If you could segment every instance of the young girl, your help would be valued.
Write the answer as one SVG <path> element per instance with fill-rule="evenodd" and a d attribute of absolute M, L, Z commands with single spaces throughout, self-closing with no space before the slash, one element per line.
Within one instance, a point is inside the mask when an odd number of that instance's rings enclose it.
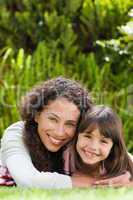
<path fill-rule="evenodd" d="M 65 152 L 65 170 L 70 172 L 70 174 L 76 177 L 82 174 L 87 174 L 90 178 L 90 185 L 93 185 L 94 181 L 99 180 L 103 178 L 109 178 L 121 175 L 126 171 L 129 171 L 131 175 L 131 179 L 133 179 L 133 163 L 128 155 L 123 136 L 122 125 L 120 118 L 113 112 L 111 108 L 106 106 L 100 105 L 93 107 L 91 112 L 87 112 L 79 127 L 78 131 L 79 133 L 77 137 L 71 150 Z"/>

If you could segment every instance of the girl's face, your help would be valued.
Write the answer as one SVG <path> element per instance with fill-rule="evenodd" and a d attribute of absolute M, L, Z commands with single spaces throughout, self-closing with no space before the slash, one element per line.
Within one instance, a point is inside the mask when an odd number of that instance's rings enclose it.
<path fill-rule="evenodd" d="M 113 145 L 113 143 L 111 139 L 109 138 L 105 138 L 105 136 L 101 135 L 98 128 L 97 128 L 90 132 L 89 132 L 86 130 L 82 133 L 79 134 L 76 146 L 76 149 L 82 160 L 85 164 L 91 165 L 96 164 L 103 160 L 105 160 L 108 156 L 110 152 Z"/>
<path fill-rule="evenodd" d="M 55 100 L 50 102 L 49 103 L 40 113 L 35 116 L 35 120 L 38 124 L 38 133 L 42 142 L 47 149 L 52 152 L 56 152 L 57 151 L 69 141 L 72 139 L 75 133 L 76 128 L 77 124 L 80 114 L 80 112 L 76 105 L 73 103 L 64 98 L 59 98 Z"/>

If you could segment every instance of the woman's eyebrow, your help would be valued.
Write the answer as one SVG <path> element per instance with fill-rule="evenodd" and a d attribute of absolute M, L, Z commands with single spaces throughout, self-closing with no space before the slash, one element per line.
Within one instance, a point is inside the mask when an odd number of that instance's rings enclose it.
<path fill-rule="evenodd" d="M 60 118 L 57 114 L 50 112 L 48 112 L 47 115 L 52 115 L 57 118 L 60 119 Z"/>
<path fill-rule="evenodd" d="M 77 123 L 77 121 L 73 120 L 67 120 L 68 123 L 72 123 L 76 125 Z"/>

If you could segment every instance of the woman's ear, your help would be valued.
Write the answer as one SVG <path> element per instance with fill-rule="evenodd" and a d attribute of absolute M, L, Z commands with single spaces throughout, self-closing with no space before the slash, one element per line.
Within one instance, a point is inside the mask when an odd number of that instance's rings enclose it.
<path fill-rule="evenodd" d="M 40 113 L 36 113 L 35 118 L 34 116 L 34 120 L 37 124 L 38 122 Z"/>

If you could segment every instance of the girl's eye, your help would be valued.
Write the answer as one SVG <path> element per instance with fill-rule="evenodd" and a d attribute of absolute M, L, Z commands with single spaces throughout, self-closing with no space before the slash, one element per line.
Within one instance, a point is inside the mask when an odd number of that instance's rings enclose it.
<path fill-rule="evenodd" d="M 108 141 L 104 140 L 101 140 L 102 143 L 107 144 L 108 144 Z"/>
<path fill-rule="evenodd" d="M 83 135 L 87 138 L 92 138 L 92 136 L 90 135 Z"/>

